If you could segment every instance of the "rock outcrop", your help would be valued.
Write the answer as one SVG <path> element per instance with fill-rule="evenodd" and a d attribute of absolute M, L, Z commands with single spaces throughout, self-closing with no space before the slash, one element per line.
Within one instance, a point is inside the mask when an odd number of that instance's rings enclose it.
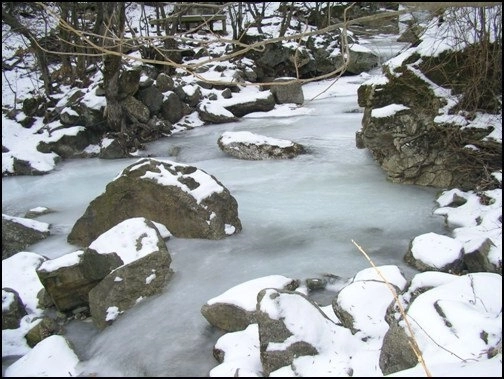
<path fill-rule="evenodd" d="M 490 174 L 502 168 L 502 144 L 492 137 L 492 132 L 501 127 L 500 110 L 489 100 L 472 98 L 467 100 L 471 93 L 477 92 L 474 83 L 482 82 L 466 71 L 472 54 L 470 46 L 461 51 L 443 50 L 444 46 L 431 47 L 431 41 L 427 38 L 426 43 L 421 42 L 417 47 L 410 49 L 382 66 L 383 76 L 371 78 L 358 89 L 358 104 L 365 108 L 361 130 L 356 133 L 357 147 L 368 149 L 392 182 L 446 188 L 459 188 L 463 190 L 496 188 L 500 185 Z M 449 22 L 440 23 L 437 30 L 431 32 L 439 35 L 450 34 Z M 483 86 L 477 90 L 483 94 L 489 90 Z M 477 113 L 481 110 L 486 110 L 494 115 Z M 480 70 L 474 66 L 474 71 Z"/>

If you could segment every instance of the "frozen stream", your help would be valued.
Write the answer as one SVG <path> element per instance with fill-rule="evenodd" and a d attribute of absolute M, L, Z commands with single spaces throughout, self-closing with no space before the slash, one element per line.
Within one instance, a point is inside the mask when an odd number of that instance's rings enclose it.
<path fill-rule="evenodd" d="M 303 279 L 329 273 L 347 278 L 370 265 L 352 243 L 352 238 L 366 250 L 377 265 L 397 264 L 408 277 L 413 271 L 404 265 L 403 258 L 411 238 L 427 232 L 446 233 L 442 218 L 432 215 L 437 190 L 429 188 L 393 184 L 387 181 L 383 172 L 367 151 L 355 148 L 355 132 L 360 129 L 362 114 L 357 104 L 356 91 L 362 79 L 345 77 L 321 99 L 305 103 L 310 114 L 286 117 L 247 117 L 236 123 L 202 126 L 150 144 L 145 152 L 156 157 L 191 164 L 213 175 L 228 188 L 239 204 L 239 216 L 244 228 L 240 234 L 217 241 L 172 238 L 167 244 L 175 273 L 162 294 L 142 302 L 119 318 L 112 326 L 99 333 L 90 322 L 76 321 L 67 326 L 67 336 L 73 343 L 87 373 L 94 373 L 99 376 L 206 376 L 217 363 L 212 355 L 212 347 L 221 333 L 211 328 L 199 311 L 207 300 L 244 281 L 273 274 Z M 44 176 L 2 178 L 2 212 L 15 216 L 23 216 L 28 209 L 38 206 L 53 207 L 57 212 L 43 216 L 38 220 L 51 223 L 53 236 L 29 249 L 52 259 L 78 249 L 66 243 L 66 235 L 88 205 L 120 171 L 136 159 L 114 160 L 87 159 L 67 161 L 59 165 L 56 171 Z M 222 132 L 245 130 L 275 138 L 289 139 L 304 145 L 310 152 L 291 160 L 267 161 L 242 161 L 226 155 L 218 149 L 217 140 Z M 305 100 L 324 87 L 320 84 L 306 86 Z M 179 155 L 169 156 L 176 149 Z"/>

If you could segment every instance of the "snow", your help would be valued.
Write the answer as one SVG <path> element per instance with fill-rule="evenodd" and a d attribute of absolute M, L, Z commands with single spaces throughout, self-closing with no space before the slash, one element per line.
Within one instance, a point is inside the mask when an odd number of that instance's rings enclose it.
<path fill-rule="evenodd" d="M 33 213 L 41 213 L 45 212 L 49 210 L 47 207 L 43 207 L 40 206 L 32 208 L 28 211 L 30 212 Z"/>
<path fill-rule="evenodd" d="M 61 377 L 76 376 L 80 373 L 76 369 L 79 359 L 64 337 L 57 335 L 52 335 L 43 340 L 38 344 L 28 353 L 8 367 L 5 373 L 6 377 Z"/>
<path fill-rule="evenodd" d="M 401 104 L 391 104 L 381 108 L 374 108 L 371 112 L 371 117 L 377 118 L 381 118 L 393 116 L 396 113 L 402 110 L 408 109 L 410 108 Z"/>
<path fill-rule="evenodd" d="M 40 264 L 46 260 L 44 257 L 38 254 L 29 252 L 20 252 L 10 257 L 2 260 L 2 288 L 11 288 L 16 290 L 23 301 L 28 312 L 40 314 L 42 311 L 38 306 L 37 294 L 43 287 L 35 271 Z"/>
<path fill-rule="evenodd" d="M 122 312 L 120 312 L 118 307 L 116 306 L 112 306 L 107 309 L 107 314 L 105 320 L 107 321 L 111 321 L 116 319 Z"/>
<path fill-rule="evenodd" d="M 96 250 L 100 254 L 117 253 L 122 260 L 124 265 L 128 264 L 158 250 L 157 244 L 158 240 L 156 230 L 146 225 L 146 219 L 142 217 L 137 217 L 124 220 L 101 235 L 90 244 L 89 248 Z M 155 223 L 156 227 L 160 228 L 162 232 L 160 237 L 167 238 L 172 236 L 163 224 Z M 139 240 L 139 235 L 142 238 Z"/>
<path fill-rule="evenodd" d="M 2 173 L 13 173 L 14 158 L 25 161 L 30 162 L 31 166 L 35 169 L 42 172 L 48 172 L 54 169 L 55 165 L 55 160 L 59 157 L 54 153 L 41 153 L 36 148 L 38 144 L 41 140 L 45 140 L 44 135 L 33 133 L 33 130 L 24 128 L 18 123 L 8 118 L 2 112 L 2 144 L 10 150 L 2 154 Z M 37 128 L 36 126 L 31 128 Z"/>
<path fill-rule="evenodd" d="M 293 145 L 292 141 L 285 140 L 268 137 L 256 134 L 251 132 L 245 131 L 240 131 L 238 132 L 226 132 L 222 134 L 221 139 L 222 144 L 227 145 L 235 143 L 239 143 L 257 145 L 266 145 L 277 146 L 285 148 Z"/>
<path fill-rule="evenodd" d="M 61 268 L 66 267 L 70 267 L 79 263 L 80 261 L 80 257 L 84 252 L 83 250 L 79 250 L 72 253 L 66 254 L 58 258 L 53 259 L 45 261 L 41 266 L 40 264 L 39 270 L 48 272 L 55 271 Z"/>
<path fill-rule="evenodd" d="M 270 112 L 252 112 L 242 117 L 245 118 L 264 118 L 271 117 L 272 113 L 276 117 L 290 117 L 298 115 L 303 115 L 311 113 L 312 111 L 311 109 L 302 107 L 295 106 L 292 104 L 276 104 L 274 109 Z"/>
<path fill-rule="evenodd" d="M 446 262 L 452 262 L 461 258 L 463 245 L 458 241 L 450 237 L 433 233 L 426 233 L 415 238 L 412 243 L 411 251 L 414 257 L 433 268 L 442 269 Z"/>
<path fill-rule="evenodd" d="M 82 102 L 89 108 L 95 110 L 101 110 L 105 108 L 106 106 L 106 100 L 104 96 L 97 96 L 94 89 L 91 91 L 87 92 L 84 96 L 81 101 Z"/>
<path fill-rule="evenodd" d="M 231 303 L 247 311 L 252 311 L 256 309 L 257 297 L 258 292 L 266 287 L 277 288 L 282 288 L 291 282 L 293 280 L 278 274 L 266 277 L 260 278 L 246 282 L 231 288 L 217 297 L 208 300 L 206 304 L 211 305 L 217 303 Z"/>
<path fill-rule="evenodd" d="M 188 174 L 184 174 L 178 171 L 174 174 L 172 171 L 168 171 L 163 164 L 163 163 L 177 167 L 188 167 L 190 166 L 169 160 L 158 160 L 164 162 L 157 165 L 157 171 L 147 171 L 140 179 L 152 179 L 161 185 L 170 186 L 175 186 L 180 188 L 185 192 L 194 197 L 198 204 L 215 193 L 220 193 L 224 191 L 224 189 L 212 176 L 200 169 L 196 169 L 195 171 Z M 185 178 L 190 178 L 199 184 L 196 188 L 192 189 L 183 183 Z M 150 163 L 143 158 L 138 161 L 138 164 L 131 167 L 129 171 L 135 170 L 144 165 L 149 164 Z M 124 170 L 117 176 L 119 177 L 125 174 Z"/>
<path fill-rule="evenodd" d="M 396 288 L 407 291 L 400 295 L 400 301 L 410 305 L 406 313 L 413 321 L 413 330 L 429 370 L 433 376 L 468 377 L 502 376 L 502 351 L 492 358 L 487 357 L 488 348 L 502 343 L 502 276 L 490 273 L 475 273 L 459 276 L 437 272 L 416 273 L 409 284 L 396 265 L 382 265 L 377 268 Z M 320 355 L 296 358 L 293 365 L 277 369 L 269 376 L 348 376 L 353 366 L 353 376 L 383 376 L 377 365 L 381 340 L 387 327 L 383 318 L 385 310 L 394 297 L 374 267 L 357 272 L 351 281 L 343 286 L 339 296 L 339 304 L 346 309 L 356 309 L 354 325 L 361 330 L 354 335 L 338 325 L 334 313 L 327 318 L 291 294 L 283 294 L 274 301 L 268 296 L 290 279 L 282 275 L 270 275 L 243 282 L 209 299 L 208 303 L 229 302 L 250 310 L 255 309 L 257 292 L 268 286 L 261 309 L 273 318 L 283 319 L 293 335 L 287 341 L 269 345 L 268 349 L 280 349 L 300 340 L 307 341 L 318 349 Z M 76 251 L 51 260 L 32 252 L 20 252 L 2 261 L 2 288 L 13 288 L 20 294 L 28 313 L 17 330 L 2 330 L 2 357 L 21 356 L 7 368 L 4 376 L 78 376 L 83 373 L 79 360 L 63 336 L 50 336 L 32 348 L 27 346 L 24 336 L 41 319 L 42 311 L 38 306 L 37 294 L 43 288 L 36 274 L 36 268 L 53 269 L 72 264 L 82 251 Z M 462 248 L 467 251 L 488 238 L 493 242 L 488 258 L 495 264 L 502 264 L 502 196 L 501 189 L 483 192 L 491 201 L 483 205 L 475 192 L 455 189 L 441 193 L 434 215 L 445 217 L 449 227 L 453 227 L 453 238 L 427 233 L 416 238 L 413 245 L 415 258 L 439 268 L 450 263 Z M 57 154 L 39 153 L 36 147 L 40 141 L 49 141 L 68 133 L 77 134 L 79 127 L 55 131 L 52 137 L 45 129 L 41 134 L 33 132 L 42 128 L 40 120 L 29 130 L 2 114 L 2 144 L 10 150 L 2 155 L 2 173 L 12 173 L 14 158 L 26 160 L 37 170 L 47 173 L 55 169 Z M 258 330 L 257 324 L 251 324 L 243 331 L 225 334 L 216 341 L 215 347 L 227 352 L 225 361 L 211 369 L 210 376 L 234 376 L 238 368 L 241 376 L 261 376 Z M 123 260 L 130 262 L 141 257 L 145 250 L 136 251 L 129 237 L 146 231 L 142 220 L 132 219 L 102 235 L 91 244 L 99 251 L 108 251 L 121 247 Z M 414 52 L 425 54 L 438 54 L 454 46 L 446 29 L 440 29 L 445 38 L 435 45 L 432 41 L 440 35 L 427 34 L 422 43 L 388 62 L 390 67 L 398 66 Z M 252 87 L 243 87 L 241 94 L 234 93 L 232 99 L 206 102 L 202 105 L 215 114 L 231 115 L 223 107 L 267 95 Z M 280 124 L 283 117 L 291 122 L 291 117 L 310 114 L 311 108 L 276 105 L 272 112 L 249 114 L 245 118 L 252 119 L 276 118 Z M 205 171 L 197 170 L 193 178 L 202 185 L 190 193 L 199 201 L 222 189 Z M 489 119 L 496 129 L 487 137 L 502 141 L 502 115 L 478 115 L 467 127 L 488 125 Z M 345 82 L 317 99 L 337 98 L 341 101 L 350 96 L 355 96 L 355 87 Z M 159 164 L 160 173 L 148 172 L 145 176 L 166 185 L 182 185 Z M 97 97 L 92 89 L 84 97 L 85 104 L 95 110 L 105 107 L 105 97 Z M 402 104 L 393 104 L 371 112 L 373 117 L 388 117 L 405 108 Z M 316 96 L 330 84 L 326 81 L 303 86 L 305 98 Z M 204 264 L 216 264 L 214 276 L 219 277 L 233 255 L 225 255 L 222 262 L 207 261 L 202 254 L 197 258 Z M 35 85 L 24 77 L 10 78 L 20 95 Z M 413 368 L 395 373 L 389 376 L 426 376 L 423 367 L 419 364 Z M 382 76 L 361 75 L 359 79 L 374 84 L 382 84 L 387 80 Z M 437 121 L 461 124 L 460 118 L 440 115 Z M 109 307 L 106 320 L 114 320 L 119 314 L 118 307 Z M 459 207 L 450 206 L 455 194 L 467 201 Z M 222 81 L 221 74 L 212 71 L 200 75 Z M 13 299 L 2 291 L 2 309 Z M 253 191 L 246 181 L 237 186 L 240 191 Z M 198 127 L 202 125 L 193 114 L 185 118 Z M 152 334 L 159 334 L 158 324 L 147 325 Z M 164 238 L 171 236 L 167 229 L 156 225 Z M 107 351 L 115 351 L 121 356 L 120 346 L 106 346 Z M 12 105 L 15 101 L 6 95 L 2 103 Z M 188 295 L 203 289 L 196 286 L 187 290 Z M 153 361 L 142 356 L 146 370 Z M 332 112 L 336 102 L 327 103 L 328 112 Z M 372 336 L 368 343 L 361 340 L 362 336 Z M 502 172 L 492 174 L 502 181 Z M 274 259 L 274 251 L 270 256 L 256 259 Z M 415 291 L 430 288 L 419 295 Z M 331 313 L 330 307 L 324 307 L 324 312 Z M 163 360 L 180 358 L 162 356 Z M 235 132 L 231 137 L 244 136 Z M 486 335 L 487 343 L 482 337 L 482 331 Z M 146 335 L 149 344 L 152 336 Z M 272 219 L 272 229 L 277 219 Z M 205 358 L 192 356 L 196 360 Z M 259 211 L 266 212 L 267 206 Z M 352 361 L 360 364 L 352 366 Z"/>
<path fill-rule="evenodd" d="M 22 225 L 26 227 L 26 228 L 33 229 L 37 231 L 45 233 L 45 232 L 49 232 L 49 227 L 51 226 L 47 223 L 42 222 L 28 218 L 16 217 L 11 216 L 4 214 L 2 214 L 2 218 Z"/>

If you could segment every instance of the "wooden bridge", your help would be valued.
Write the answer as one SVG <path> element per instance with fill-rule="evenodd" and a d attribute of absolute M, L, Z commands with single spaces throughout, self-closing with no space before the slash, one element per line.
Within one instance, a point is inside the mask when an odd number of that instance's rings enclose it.
<path fill-rule="evenodd" d="M 158 25 L 163 25 L 167 22 L 173 22 L 174 20 L 178 20 L 177 30 L 181 30 L 181 26 L 184 26 L 184 30 L 188 30 L 192 29 L 196 30 L 208 25 L 211 31 L 214 31 L 214 22 L 220 21 L 222 24 L 222 32 L 226 33 L 226 14 L 206 14 L 194 15 L 190 15 L 172 16 L 166 17 L 168 18 L 149 20 L 151 26 Z"/>

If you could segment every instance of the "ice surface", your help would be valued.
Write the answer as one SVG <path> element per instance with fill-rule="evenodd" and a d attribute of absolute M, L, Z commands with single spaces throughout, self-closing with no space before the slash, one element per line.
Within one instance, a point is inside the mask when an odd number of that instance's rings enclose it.
<path fill-rule="evenodd" d="M 434 215 L 436 189 L 395 184 L 387 181 L 383 172 L 367 151 L 355 148 L 355 134 L 360 128 L 362 115 L 356 102 L 357 80 L 344 77 L 348 84 L 330 96 L 310 102 L 311 93 L 305 93 L 305 107 L 313 109 L 309 114 L 292 117 L 248 117 L 234 123 L 203 126 L 149 144 L 144 154 L 193 165 L 216 177 L 237 200 L 239 216 L 243 226 L 242 232 L 219 241 L 172 238 L 167 242 L 175 274 L 161 295 L 145 300 L 118 318 L 113 325 L 98 334 L 91 325 L 87 334 L 74 332 L 70 323 L 69 339 L 74 343 L 87 373 L 97 372 L 101 376 L 206 376 L 217 363 L 212 354 L 213 346 L 222 333 L 213 329 L 201 315 L 200 308 L 208 300 L 245 281 L 268 275 L 279 275 L 303 279 L 329 273 L 348 278 L 370 265 L 351 241 L 358 242 L 378 265 L 395 264 L 402 268 L 406 276 L 413 271 L 405 266 L 403 259 L 411 239 L 428 231 L 446 235 L 442 217 Z M 139 158 L 115 160 L 69 160 L 59 165 L 56 171 L 43 176 L 3 178 L 2 212 L 16 217 L 37 206 L 49 207 L 57 212 L 37 217 L 39 221 L 51 223 L 51 237 L 29 248 L 51 259 L 78 249 L 66 243 L 66 236 L 89 204 L 121 170 Z M 230 157 L 219 149 L 216 141 L 224 131 L 248 131 L 274 138 L 290 140 L 304 145 L 309 153 L 288 160 L 246 161 Z M 180 149 L 177 156 L 169 155 L 175 148 Z"/>

